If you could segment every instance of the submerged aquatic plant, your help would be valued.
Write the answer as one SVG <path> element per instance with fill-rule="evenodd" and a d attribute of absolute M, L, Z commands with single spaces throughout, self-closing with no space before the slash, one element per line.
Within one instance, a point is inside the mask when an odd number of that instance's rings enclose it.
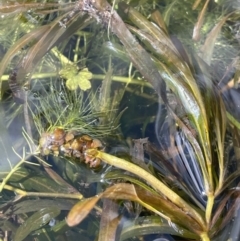
<path fill-rule="evenodd" d="M 36 101 L 35 106 L 37 112 L 33 113 L 33 118 L 40 134 L 46 131 L 52 131 L 57 127 L 61 127 L 67 130 L 78 131 L 82 133 L 95 135 L 96 136 L 102 136 L 110 134 L 116 127 L 106 126 L 98 124 L 99 118 L 105 114 L 100 112 L 95 112 L 91 107 L 91 102 L 90 97 L 87 97 L 82 90 L 71 91 L 67 90 L 64 86 L 60 92 L 56 91 L 53 91 L 48 95 L 45 98 L 39 97 L 39 101 Z"/>
<path fill-rule="evenodd" d="M 145 1 L 141 4 L 129 0 L 129 4 L 113 1 L 112 5 L 105 0 L 92 1 L 88 0 L 63 5 L 46 3 L 39 7 L 33 2 L 20 4 L 21 10 L 14 4 L 9 8 L 1 6 L 0 11 L 7 11 L 13 14 L 26 14 L 29 8 L 36 8 L 41 13 L 49 17 L 50 22 L 39 21 L 35 29 L 30 31 L 32 25 L 22 31 L 23 36 L 12 45 L 1 62 L 0 75 L 2 75 L 9 63 L 21 48 L 27 48 L 18 58 L 16 71 L 11 75 L 18 88 L 11 90 L 20 92 L 24 84 L 34 93 L 31 77 L 46 53 L 51 53 L 61 62 L 54 52 L 53 47 L 57 45 L 62 55 L 70 52 L 66 50 L 68 42 L 64 43 L 65 38 L 81 30 L 86 31 L 82 48 L 78 37 L 74 55 L 87 58 L 79 68 L 72 69 L 70 73 L 62 70 L 57 72 L 65 79 L 56 78 L 45 85 L 37 79 L 44 93 L 35 98 L 24 97 L 23 102 L 26 126 L 30 126 L 31 117 L 26 115 L 27 103 L 30 105 L 34 123 L 40 133 L 54 131 L 58 126 L 67 131 L 77 131 L 97 136 L 112 134 L 118 124 L 115 119 L 121 110 L 116 111 L 126 89 L 134 92 L 132 85 L 132 64 L 136 75 L 141 78 L 139 85 L 153 88 L 156 94 L 158 107 L 155 122 L 156 144 L 149 142 L 145 152 L 152 159 L 146 164 L 144 160 L 144 142 L 136 141 L 132 153 L 132 163 L 129 155 L 116 149 L 109 154 L 108 149 L 102 150 L 87 148 L 81 149 L 82 158 L 87 162 L 98 159 L 113 167 L 104 166 L 94 173 L 83 163 L 65 162 L 67 158 L 57 145 L 57 157 L 51 161 L 57 165 L 64 180 L 56 173 L 44 167 L 45 172 L 26 166 L 14 171 L 8 179 L 2 184 L 2 188 L 13 191 L 22 198 L 29 196 L 66 198 L 67 208 L 64 202 L 57 206 L 56 201 L 40 199 L 43 208 L 39 212 L 31 206 L 33 214 L 24 220 L 24 225 L 20 226 L 21 220 L 15 223 L 18 227 L 14 234 L 16 240 L 24 240 L 31 232 L 33 236 L 40 233 L 44 239 L 46 233 L 52 237 L 66 230 L 71 231 L 71 226 L 76 226 L 78 235 L 84 232 L 84 222 L 90 227 L 88 219 L 83 220 L 94 209 L 101 213 L 99 240 L 123 240 L 138 236 L 156 233 L 167 233 L 188 240 L 224 240 L 235 237 L 225 235 L 230 231 L 231 219 L 239 216 L 239 189 L 238 185 L 239 173 L 237 162 L 239 158 L 239 115 L 229 103 L 230 96 L 234 90 L 230 82 L 238 83 L 238 64 L 230 65 L 229 70 L 218 77 L 210 67 L 217 37 L 227 20 L 237 20 L 237 12 L 227 10 L 222 17 L 209 32 L 208 36 L 201 35 L 208 7 L 212 8 L 209 1 L 198 1 L 192 6 L 185 2 L 182 7 L 198 9 L 198 14 L 191 11 L 191 17 L 195 17 L 193 29 L 193 39 L 198 42 L 201 36 L 205 37 L 205 43 L 197 43 L 195 48 L 202 50 L 199 54 L 185 49 L 182 43 L 171 35 L 171 19 L 176 20 L 179 16 L 171 16 L 178 6 L 178 1 L 171 2 L 167 1 L 162 5 L 156 5 L 156 1 Z M 121 68 L 127 77 L 126 86 L 120 91 L 113 91 L 114 56 L 123 62 Z M 24 208 L 18 213 L 26 213 L 24 201 L 14 204 L 8 192 L 4 197 L 9 200 L 0 207 L 6 220 L 17 214 L 18 207 Z M 122 203 L 135 220 L 125 225 L 118 237 L 117 230 L 121 219 L 115 202 L 107 200 L 127 200 Z M 102 69 L 107 68 L 100 95 L 95 91 L 99 89 L 93 85 L 96 67 Z M 105 30 L 101 40 L 92 40 L 99 32 L 90 30 L 94 23 L 101 24 Z M 111 58 L 104 52 L 91 51 L 91 43 L 102 42 L 105 50 L 111 51 Z M 87 192 L 85 186 L 78 183 L 86 181 L 90 183 L 96 182 L 99 190 L 94 194 Z M 52 217 L 60 220 L 58 224 L 50 228 L 46 226 Z M 103 198 L 103 210 L 96 204 Z M 84 93 L 80 88 L 85 90 L 91 87 L 93 92 Z M 51 140 L 51 150 L 54 154 L 55 143 Z M 107 144 L 114 148 L 114 143 L 106 139 Z M 91 60 L 97 55 L 102 62 Z M 65 210 L 70 210 L 65 223 Z M 163 16 L 156 7 L 165 10 Z M 71 141 L 64 140 L 64 144 L 72 145 Z M 64 15 L 53 16 L 52 12 L 60 13 Z M 232 81 L 228 73 L 235 73 Z M 76 204 L 70 199 L 80 199 Z M 30 179 L 35 183 L 34 188 L 30 184 Z M 215 8 L 219 9 L 225 5 L 220 5 Z M 44 176 L 47 171 L 50 177 Z M 143 90 L 140 95 L 145 96 Z M 148 81 L 147 86 L 143 80 Z M 83 221 L 83 226 L 78 224 Z"/>

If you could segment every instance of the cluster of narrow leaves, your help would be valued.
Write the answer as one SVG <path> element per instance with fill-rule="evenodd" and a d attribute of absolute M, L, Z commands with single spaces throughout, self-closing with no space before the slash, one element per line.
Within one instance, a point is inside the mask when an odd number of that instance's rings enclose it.
<path fill-rule="evenodd" d="M 125 51 L 135 66 L 153 86 L 169 113 L 168 122 L 174 121 L 179 127 L 172 130 L 169 140 L 172 134 L 175 141 L 163 143 L 161 136 L 167 134 L 161 130 L 161 123 L 156 123 L 156 130 L 160 144 L 164 148 L 160 153 L 164 159 L 172 160 L 175 166 L 165 163 L 165 168 L 176 178 L 176 173 L 184 171 L 189 178 L 187 183 L 180 181 L 180 185 L 186 193 L 182 197 L 163 184 L 156 185 L 157 180 L 152 181 L 148 174 L 140 175 L 155 189 L 169 200 L 169 205 L 173 204 L 180 208 L 174 215 L 181 216 L 180 209 L 186 213 L 181 221 L 182 226 L 186 226 L 203 240 L 208 240 L 216 234 L 226 221 L 223 208 L 221 201 L 225 202 L 219 195 L 228 195 L 229 184 L 238 176 L 239 170 L 229 176 L 228 165 L 225 155 L 225 135 L 227 127 L 233 127 L 227 124 L 227 111 L 217 86 L 208 66 L 217 34 L 226 20 L 230 15 L 226 16 L 211 32 L 207 41 L 211 43 L 211 52 L 207 48 L 208 53 L 207 64 L 198 55 L 188 55 L 180 43 L 176 39 L 174 44 L 166 31 L 166 27 L 163 22 L 156 22 L 160 26 L 155 26 L 137 11 L 123 3 L 118 6 L 127 16 L 132 25 L 126 25 L 116 12 L 111 13 L 111 29 L 117 36 L 125 47 Z M 79 6 L 80 10 L 95 8 L 96 11 L 89 11 L 96 19 L 100 17 L 102 22 L 108 23 L 110 19 L 110 7 L 107 2 L 101 2 L 102 8 L 90 1 L 92 5 L 85 3 Z M 110 164 L 139 175 L 140 171 L 137 167 L 129 164 L 124 165 L 122 160 L 118 163 L 116 158 L 98 152 L 88 154 L 102 159 Z M 166 96 L 166 88 L 172 90 L 178 104 L 183 110 L 183 116 L 178 116 L 169 103 Z M 198 25 L 200 25 L 207 5 L 207 1 L 199 17 Z M 69 225 L 75 217 L 70 211 Z M 194 207 L 189 204 L 187 196 L 191 197 Z M 142 46 L 137 42 L 133 34 L 141 40 Z M 191 220 L 191 227 L 186 223 L 189 216 Z M 169 215 L 165 214 L 171 223 L 170 213 L 166 211 Z M 158 16 L 162 19 L 159 11 L 154 17 Z M 193 184 L 197 189 L 190 189 Z M 200 196 L 201 201 L 197 200 L 196 196 Z M 94 202 L 99 198 L 95 198 L 90 201 Z M 198 194 L 193 194 L 197 191 L 198 189 Z M 198 27 L 196 24 L 196 32 Z"/>
<path fill-rule="evenodd" d="M 120 179 L 125 181 L 112 185 L 91 198 L 85 198 L 75 190 L 69 188 L 63 180 L 53 173 L 49 174 L 61 186 L 56 184 L 56 190 L 55 197 L 82 199 L 72 207 L 49 208 L 44 207 L 34 214 L 21 226 L 14 233 L 19 241 L 23 240 L 31 232 L 41 229 L 41 234 L 45 232 L 41 227 L 60 214 L 60 210 L 70 210 L 66 220 L 69 227 L 78 225 L 94 208 L 101 212 L 100 208 L 96 206 L 101 198 L 105 204 L 105 199 L 120 200 L 126 200 L 138 203 L 145 208 L 156 215 L 148 217 L 150 228 L 145 230 L 141 235 L 155 232 L 172 234 L 184 238 L 207 241 L 215 238 L 223 231 L 225 226 L 234 216 L 238 209 L 238 189 L 236 180 L 239 176 L 239 170 L 231 170 L 228 166 L 234 164 L 239 158 L 239 123 L 224 102 L 222 97 L 223 87 L 217 83 L 221 80 L 215 79 L 210 66 L 215 43 L 222 26 L 233 13 L 227 13 L 210 32 L 202 48 L 201 56 L 186 51 L 179 40 L 171 37 L 166 24 L 169 12 L 163 17 L 158 10 L 151 14 L 151 21 L 134 8 L 123 2 L 118 3 L 118 10 L 121 14 L 122 18 L 107 1 L 103 0 L 76 1 L 75 5 L 70 4 L 63 7 L 57 4 L 45 4 L 40 7 L 34 3 L 14 4 L 10 6 L 0 6 L 0 11 L 6 15 L 20 13 L 25 13 L 30 9 L 37 8 L 41 13 L 54 11 L 63 12 L 49 24 L 41 26 L 26 34 L 12 46 L 2 60 L 0 66 L 0 77 L 14 56 L 24 47 L 29 46 L 18 67 L 17 83 L 21 82 L 27 74 L 31 72 L 37 64 L 50 49 L 75 32 L 87 26 L 95 20 L 107 27 L 119 40 L 117 44 L 108 42 L 105 46 L 114 54 L 126 61 L 126 56 L 132 62 L 134 66 L 151 85 L 158 95 L 159 99 L 159 110 L 156 117 L 156 133 L 159 149 L 151 144 L 148 152 L 153 156 L 154 164 L 150 169 L 144 169 L 144 165 L 139 166 L 123 159 L 97 150 L 88 150 L 85 155 L 90 158 L 99 158 L 108 164 L 128 172 L 109 172 L 103 177 L 107 180 Z M 67 80 L 66 85 L 71 91 L 79 87 L 84 90 L 90 88 L 91 73 L 86 68 L 81 71 L 77 69 L 60 73 Z M 112 217 L 102 212 L 101 224 L 103 228 L 99 235 L 99 240 L 115 240 L 116 231 L 121 218 L 117 213 L 116 207 L 112 207 L 115 213 Z M 19 185 L 14 184 L 13 178 L 12 187 L 5 184 L 5 188 L 23 196 L 34 196 L 52 197 L 49 187 L 52 180 L 47 179 L 46 185 L 37 181 L 36 193 L 30 192 L 32 187 L 24 186 L 21 181 Z M 203 4 L 193 31 L 193 39 L 198 41 L 200 28 L 203 26 L 204 18 L 209 1 Z M 127 227 L 123 227 L 121 241 L 137 234 L 137 225 L 132 225 L 136 230 L 128 231 Z M 13 203 L 9 202 L 1 207 L 5 220 L 11 216 Z M 177 109 L 170 102 L 167 94 L 170 90 L 173 94 Z M 58 232 L 59 224 L 50 229 L 50 233 Z M 60 105 L 55 120 L 61 120 L 57 115 L 63 112 Z M 198 8 L 201 1 L 196 1 L 192 9 Z M 46 107 L 48 100 L 42 100 L 42 104 Z M 23 178 L 31 179 L 28 172 Z M 52 118 L 52 112 L 48 117 L 46 111 L 45 118 Z M 167 10 L 173 9 L 175 2 Z M 163 117 L 164 110 L 169 114 Z M 66 225 L 64 219 L 60 225 Z M 52 110 L 48 102 L 48 110 Z M 74 178 L 74 173 L 68 170 L 71 174 Z M 231 145 L 227 146 L 230 141 Z"/>
<path fill-rule="evenodd" d="M 12 59 L 21 52 L 25 48 L 27 47 L 27 51 L 22 54 L 24 55 L 17 64 L 19 73 L 16 78 L 16 82 L 20 85 L 25 84 L 25 78 L 27 74 L 31 73 L 39 62 L 48 51 L 74 33 L 82 28 L 87 26 L 91 21 L 88 17 L 81 13 L 76 14 L 70 21 L 67 17 L 68 15 L 73 9 L 74 5 L 72 4 L 67 4 L 62 6 L 58 4 L 49 4 L 29 3 L 16 3 L 10 6 L 6 3 L 0 7 L 0 12 L 3 13 L 3 17 L 5 17 L 4 13 L 7 11 L 10 14 L 16 14 L 16 18 L 21 20 L 20 17 L 28 12 L 29 10 L 38 9 L 39 13 L 37 14 L 41 15 L 41 11 L 43 11 L 43 14 L 49 14 L 53 12 L 58 12 L 59 16 L 51 22 L 45 25 L 41 26 L 42 21 L 38 21 L 33 30 L 29 32 L 30 27 L 26 24 L 24 36 L 16 41 L 8 50 L 1 61 L 0 74 L 1 77 Z M 68 22 L 68 29 L 61 26 Z M 19 10 L 18 15 L 14 12 Z M 80 21 L 82 26 L 78 25 Z"/>

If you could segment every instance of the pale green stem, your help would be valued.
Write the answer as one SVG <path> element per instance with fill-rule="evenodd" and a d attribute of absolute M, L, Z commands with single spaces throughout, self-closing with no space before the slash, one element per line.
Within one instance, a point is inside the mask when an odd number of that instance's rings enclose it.
<path fill-rule="evenodd" d="M 64 198 L 78 199 L 82 199 L 83 197 L 83 195 L 79 193 L 75 194 L 53 193 L 44 193 L 38 192 L 40 193 L 34 192 L 29 192 L 16 188 L 13 187 L 9 185 L 4 185 L 4 189 L 11 190 L 9 191 L 14 191 L 16 193 L 21 196 L 28 196 L 43 197 Z"/>
<path fill-rule="evenodd" d="M 213 193 L 209 193 L 208 196 L 207 206 L 206 208 L 206 212 L 205 216 L 206 214 L 206 219 L 207 225 L 209 225 L 211 218 L 212 214 L 212 210 L 214 203 L 214 197 Z"/>
<path fill-rule="evenodd" d="M 210 239 L 207 233 L 205 232 L 200 235 L 202 241 L 210 241 Z"/>
<path fill-rule="evenodd" d="M 223 163 L 220 163 L 219 166 L 219 176 L 218 185 L 214 193 L 215 198 L 217 195 L 218 197 L 219 192 L 220 193 L 223 186 L 224 180 L 224 170 Z"/>
<path fill-rule="evenodd" d="M 151 88 L 152 88 L 152 85 L 145 81 L 143 81 L 127 77 L 117 76 L 112 76 L 111 78 L 112 80 L 117 82 L 133 84 L 137 85 L 144 86 Z M 46 78 L 55 77 L 57 76 L 57 73 L 55 72 L 51 72 L 53 73 L 39 73 L 32 75 L 31 79 L 42 79 Z M 92 79 L 102 80 L 107 76 L 105 75 L 97 74 L 93 74 L 92 77 Z M 1 81 L 8 81 L 9 77 L 9 75 L 3 75 L 1 79 Z"/>
<path fill-rule="evenodd" d="M 61 198 L 72 199 L 76 199 L 80 200 L 83 199 L 83 195 L 80 193 L 71 194 L 65 193 L 53 193 L 29 192 L 16 188 L 6 184 L 5 186 L 4 184 L 4 189 L 12 191 L 23 197 L 27 196 L 42 197 L 46 197 Z M 94 209 L 101 213 L 102 211 L 102 209 L 96 205 L 95 205 Z"/>
<path fill-rule="evenodd" d="M 209 225 L 212 214 L 212 210 L 214 202 L 213 185 L 213 178 L 212 169 L 212 165 L 210 162 L 208 163 L 207 164 L 209 176 L 209 189 L 206 194 L 207 194 L 208 198 L 207 203 L 205 215 L 207 225 Z"/>
<path fill-rule="evenodd" d="M 24 163 L 25 159 L 22 159 L 8 174 L 3 180 L 1 184 L 0 185 L 0 193 L 1 193 L 7 182 L 16 170 Z"/>

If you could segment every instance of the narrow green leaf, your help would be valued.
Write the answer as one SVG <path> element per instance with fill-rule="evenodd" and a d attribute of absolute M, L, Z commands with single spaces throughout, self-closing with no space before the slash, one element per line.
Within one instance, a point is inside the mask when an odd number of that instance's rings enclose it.
<path fill-rule="evenodd" d="M 144 216 L 146 217 L 141 217 L 133 220 L 125 222 L 122 230 L 120 236 L 120 241 L 126 240 L 132 237 L 145 235 L 152 234 L 167 234 L 179 236 L 184 237 L 190 239 L 197 239 L 197 235 L 196 235 L 181 227 L 174 223 L 174 227 L 169 226 L 169 224 L 163 219 L 159 217 L 153 216 Z"/>
<path fill-rule="evenodd" d="M 33 30 L 27 34 L 25 35 L 14 44 L 8 51 L 4 56 L 0 63 L 0 78 L 1 78 L 10 61 L 18 54 L 21 49 L 32 41 L 37 41 L 43 34 L 44 33 L 49 30 L 50 27 L 46 25 L 47 26 L 42 26 L 35 30 Z"/>
<path fill-rule="evenodd" d="M 217 92 L 214 97 L 215 97 L 211 104 L 212 106 L 213 115 L 214 123 L 214 132 L 216 136 L 216 148 L 218 160 L 219 169 L 218 180 L 218 185 L 216 189 L 216 194 L 217 196 L 217 192 L 221 190 L 221 189 L 224 184 L 224 178 L 227 171 L 227 167 L 225 166 L 224 159 L 224 152 L 226 125 L 226 121 L 227 121 L 225 105 L 224 105 L 223 101 Z"/>
<path fill-rule="evenodd" d="M 168 36 L 166 34 L 163 29 L 158 28 L 155 26 L 149 21 L 141 14 L 136 10 L 128 6 L 126 3 L 122 2 L 119 5 L 124 11 L 128 16 L 129 18 L 137 27 L 151 36 L 159 42 L 171 49 L 171 50 L 177 54 L 179 54 L 178 53 L 175 47 L 172 43 Z"/>
<path fill-rule="evenodd" d="M 158 29 L 154 28 L 150 22 L 146 19 L 139 13 L 129 7 L 128 14 L 130 18 L 141 30 L 135 30 L 136 33 L 141 34 L 142 40 L 149 43 L 148 48 L 154 48 L 153 52 L 157 52 L 160 56 L 158 57 L 168 61 L 166 66 L 162 63 L 158 61 L 158 65 L 161 66 L 160 71 L 162 77 L 168 85 L 172 78 L 175 83 L 174 86 L 175 93 L 180 97 L 180 99 L 183 103 L 187 113 L 189 117 L 193 122 L 199 134 L 200 143 L 203 150 L 204 155 L 206 163 L 208 175 L 205 175 L 206 178 L 205 183 L 206 188 L 206 192 L 212 192 L 213 188 L 213 184 L 211 166 L 211 152 L 209 136 L 208 131 L 208 122 L 205 108 L 203 100 L 200 91 L 192 74 L 189 67 L 184 63 L 178 59 L 180 55 L 175 48 L 168 37 Z M 134 28 L 130 27 L 132 31 Z M 142 32 L 146 30 L 146 33 Z M 163 68 L 165 70 L 162 72 Z M 161 35 L 161 38 L 158 37 Z"/>
<path fill-rule="evenodd" d="M 174 6 L 178 1 L 179 0 L 176 0 L 172 2 L 168 5 L 167 6 L 163 14 L 164 21 L 167 27 L 168 26 L 169 26 L 171 15 L 172 17 L 172 10 Z"/>
<path fill-rule="evenodd" d="M 22 66 L 26 74 L 31 70 L 46 53 L 49 49 L 49 43 L 52 39 L 57 33 L 58 31 L 62 31 L 62 28 L 59 23 L 62 19 L 62 15 L 61 17 L 59 17 L 50 24 L 48 25 L 48 29 L 42 34 L 40 39 L 28 50 L 27 54 L 24 58 L 24 60 L 22 64 Z"/>
<path fill-rule="evenodd" d="M 198 6 L 202 0 L 195 0 L 194 5 L 193 3 L 192 9 L 195 10 Z"/>
<path fill-rule="evenodd" d="M 9 215 L 13 214 L 16 215 L 21 214 L 25 214 L 30 212 L 34 212 L 38 211 L 47 207 L 50 208 L 57 208 L 60 210 L 70 210 L 73 205 L 75 204 L 75 201 L 73 200 L 63 199 L 59 198 L 55 199 L 48 199 L 46 198 L 42 199 L 36 198 L 38 199 L 32 199 L 28 200 L 24 199 L 14 203 L 10 203 L 12 204 L 7 208 L 8 209 L 4 208 L 4 214 Z"/>
<path fill-rule="evenodd" d="M 200 38 L 200 31 L 202 27 L 204 19 L 205 13 L 206 13 L 208 4 L 210 0 L 206 0 L 206 1 L 200 13 L 199 14 L 198 19 L 194 27 L 193 34 L 192 38 L 194 39 L 192 40 L 198 41 Z"/>
<path fill-rule="evenodd" d="M 231 196 L 234 194 L 235 190 L 232 190 L 226 194 L 222 199 L 218 205 L 215 211 L 211 220 L 210 228 L 211 230 L 214 226 L 220 219 L 224 209 L 226 207 L 226 203 L 230 200 Z"/>
<path fill-rule="evenodd" d="M 227 117 L 230 122 L 239 130 L 240 130 L 240 122 L 236 119 L 232 116 L 234 115 L 231 115 L 228 111 L 227 113 Z"/>
<path fill-rule="evenodd" d="M 114 56 L 119 58 L 123 61 L 129 63 L 130 61 L 128 56 L 126 52 L 122 46 L 122 45 L 108 41 L 109 42 L 105 42 L 102 46 L 104 50 L 108 53 L 112 54 Z"/>
<path fill-rule="evenodd" d="M 68 193 L 68 189 L 69 187 L 61 185 L 60 185 L 50 178 L 46 177 L 46 175 L 37 174 L 39 175 L 29 173 L 27 169 L 26 169 L 22 167 L 14 173 L 9 181 L 14 187 L 14 185 L 19 186 L 20 182 L 25 189 L 26 190 L 33 190 L 33 189 L 40 192 L 59 193 Z"/>
<path fill-rule="evenodd" d="M 146 48 L 157 56 L 158 60 L 159 60 L 165 63 L 171 70 L 179 73 L 179 69 L 183 72 L 187 72 L 189 71 L 187 66 L 186 65 L 176 53 L 175 51 L 174 51 L 168 46 L 164 44 L 164 41 L 161 42 L 156 40 L 153 36 L 147 33 L 146 33 L 142 30 L 137 29 L 131 26 L 127 26 L 133 33 L 137 35 L 146 46 Z M 169 40 L 169 36 L 166 36 L 162 37 Z"/>
<path fill-rule="evenodd" d="M 240 174 L 240 170 L 237 170 L 235 171 L 228 176 L 224 181 L 224 183 L 222 187 L 218 192 L 219 193 L 215 193 L 218 195 L 225 190 L 229 188 L 234 181 L 238 178 L 239 178 Z"/>
<path fill-rule="evenodd" d="M 193 123 L 200 134 L 201 142 L 205 144 L 203 140 L 207 139 L 204 126 L 205 121 L 202 114 L 198 103 L 191 91 L 189 87 L 186 83 L 182 82 L 178 79 L 175 76 L 165 65 L 160 62 L 158 64 L 161 73 L 163 77 L 167 84 L 179 98 L 189 118 Z M 189 140 L 193 146 L 196 152 L 196 154 L 204 176 L 205 186 L 206 190 L 210 189 L 209 188 L 209 176 L 206 165 L 205 160 L 201 152 L 202 152 L 194 136 L 190 132 L 183 128 L 182 121 L 181 123 L 179 119 L 175 119 L 188 137 L 193 136 Z M 172 113 L 173 117 L 176 118 L 178 117 Z"/>
<path fill-rule="evenodd" d="M 211 61 L 214 48 L 216 41 L 217 38 L 220 32 L 223 25 L 232 13 L 230 13 L 221 19 L 215 26 L 208 35 L 206 39 L 204 44 L 201 49 L 202 53 L 201 57 L 202 57 L 207 64 L 211 65 Z"/>
<path fill-rule="evenodd" d="M 166 34 L 168 34 L 168 31 L 166 25 L 162 16 L 159 10 L 155 10 L 151 15 L 151 19 L 161 28 L 163 29 Z"/>
<path fill-rule="evenodd" d="M 35 213 L 30 217 L 17 229 L 14 239 L 14 241 L 21 241 L 25 239 L 31 232 L 40 228 L 47 224 L 52 218 L 54 218 L 60 214 L 60 210 L 57 208 L 52 207 L 48 208 L 44 208 L 39 211 Z"/>
<path fill-rule="evenodd" d="M 5 14 L 14 14 L 27 11 L 27 10 L 35 8 L 40 9 L 53 7 L 57 7 L 61 6 L 60 4 L 56 3 L 49 3 L 41 4 L 41 5 L 38 3 L 26 3 L 14 2 L 10 4 L 7 1 L 5 5 L 4 3 L 2 4 L 1 2 L 0 10 L 0 14 L 4 16 L 5 17 L 4 13 Z"/>

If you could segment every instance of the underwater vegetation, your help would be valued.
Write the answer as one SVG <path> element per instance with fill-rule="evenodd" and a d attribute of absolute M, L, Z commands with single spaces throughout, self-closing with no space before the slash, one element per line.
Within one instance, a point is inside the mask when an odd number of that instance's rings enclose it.
<path fill-rule="evenodd" d="M 1 80 L 0 93 L 0 148 L 1 152 L 0 165 L 0 240 L 12 241 L 43 240 L 155 241 L 192 240 L 212 241 L 217 240 L 240 240 L 239 224 L 240 136 L 240 93 L 239 89 L 240 75 L 239 53 L 240 35 L 240 5 L 238 1 L 228 0 L 164 1 L 148 0 L 110 1 L 104 0 L 54 1 L 30 0 L 4 1 L 0 2 L 0 76 Z"/>

